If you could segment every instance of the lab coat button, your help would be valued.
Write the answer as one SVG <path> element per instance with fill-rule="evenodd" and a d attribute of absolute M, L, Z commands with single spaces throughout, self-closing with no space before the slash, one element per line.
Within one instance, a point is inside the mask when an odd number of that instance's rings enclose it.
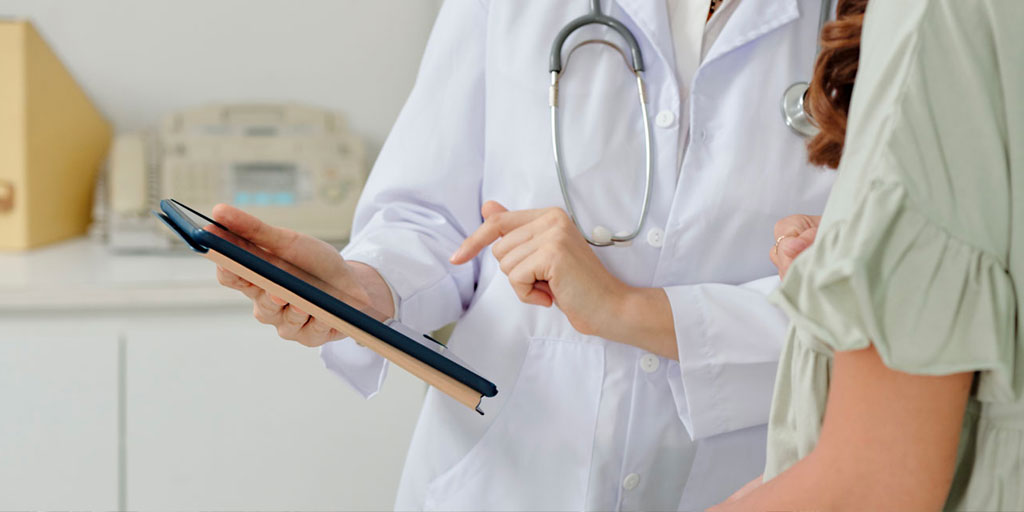
<path fill-rule="evenodd" d="M 672 111 L 666 110 L 661 110 L 657 115 L 655 119 L 656 124 L 658 127 L 665 128 L 671 127 L 675 121 L 675 116 Z"/>
<path fill-rule="evenodd" d="M 631 473 L 625 477 L 622 485 L 625 490 L 632 490 L 636 488 L 639 484 L 640 476 L 635 473 Z"/>
<path fill-rule="evenodd" d="M 651 373 L 656 372 L 660 365 L 660 361 L 658 357 L 652 354 L 646 354 L 640 358 L 640 365 L 642 370 L 647 373 Z"/>
<path fill-rule="evenodd" d="M 659 228 L 651 228 L 647 234 L 647 241 L 649 245 L 653 247 L 658 248 L 662 247 L 664 239 L 664 231 Z"/>

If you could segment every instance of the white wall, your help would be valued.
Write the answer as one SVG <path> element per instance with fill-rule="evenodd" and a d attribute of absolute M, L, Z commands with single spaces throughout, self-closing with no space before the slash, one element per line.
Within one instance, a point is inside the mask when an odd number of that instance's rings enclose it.
<path fill-rule="evenodd" d="M 149 126 L 172 110 L 205 102 L 232 101 L 296 101 L 336 109 L 348 115 L 352 128 L 366 137 L 374 157 L 410 90 L 440 0 L 0 0 L 0 16 L 31 19 L 87 92 L 121 132 Z"/>

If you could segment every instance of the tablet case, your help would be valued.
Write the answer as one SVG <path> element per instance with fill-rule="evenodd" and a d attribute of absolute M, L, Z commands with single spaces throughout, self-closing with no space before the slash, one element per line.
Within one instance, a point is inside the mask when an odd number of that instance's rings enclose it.
<path fill-rule="evenodd" d="M 153 212 L 194 251 L 273 295 L 299 307 L 314 317 L 355 340 L 482 415 L 481 402 L 483 397 L 494 397 L 497 393 L 496 386 L 471 370 L 447 352 L 447 348 L 431 338 L 367 308 L 368 314 L 348 304 L 225 238 L 233 237 L 250 244 L 208 217 L 173 199 L 164 199 L 160 204 L 162 212 Z M 183 209 L 209 222 L 205 229 L 190 221 Z M 209 231 L 210 226 L 227 233 L 223 237 Z M 414 339 L 424 337 L 424 343 Z"/>

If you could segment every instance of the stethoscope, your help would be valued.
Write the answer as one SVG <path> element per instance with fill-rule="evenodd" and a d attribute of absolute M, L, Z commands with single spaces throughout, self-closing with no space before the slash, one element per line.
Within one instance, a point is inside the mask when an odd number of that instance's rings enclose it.
<path fill-rule="evenodd" d="M 796 82 L 788 87 L 782 96 L 781 107 L 784 123 L 797 134 L 807 138 L 811 138 L 817 135 L 819 130 L 813 119 L 804 107 L 804 103 L 809 84 L 808 82 Z M 821 48 L 820 35 L 824 26 L 830 17 L 832 9 L 832 0 L 821 0 L 821 11 L 817 34 L 819 34 L 816 55 L 820 54 Z"/>
<path fill-rule="evenodd" d="M 600 0 L 589 0 L 590 9 L 588 13 L 573 20 L 560 30 L 552 44 L 549 69 L 551 79 L 549 99 L 554 160 L 559 184 L 568 215 L 588 243 L 596 247 L 617 246 L 628 246 L 640 233 L 648 212 L 652 188 L 653 154 L 649 117 L 646 102 L 643 59 L 638 42 L 631 32 L 622 22 L 602 12 Z M 563 71 L 562 50 L 567 39 L 573 32 L 582 27 L 595 24 L 609 27 L 624 39 L 629 49 L 629 55 L 614 43 L 601 39 L 589 39 L 576 44 L 566 56 L 566 67 L 573 53 L 581 47 L 590 44 L 603 44 L 617 51 L 623 58 L 625 64 L 635 77 L 644 130 L 645 152 L 645 190 L 640 214 L 632 231 L 613 234 L 607 229 L 598 225 L 589 236 L 580 224 L 574 208 L 562 162 L 559 128 L 559 81 Z M 787 88 L 782 99 L 782 111 L 785 124 L 801 136 L 813 137 L 818 131 L 812 119 L 803 109 L 804 97 L 808 87 L 808 82 L 797 82 Z M 822 0 L 822 12 L 819 23 L 819 34 L 830 16 L 831 0 Z"/>

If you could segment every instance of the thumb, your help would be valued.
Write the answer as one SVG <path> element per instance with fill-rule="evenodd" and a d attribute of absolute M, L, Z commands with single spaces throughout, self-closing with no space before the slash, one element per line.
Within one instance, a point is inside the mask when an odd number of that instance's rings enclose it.
<path fill-rule="evenodd" d="M 228 204 L 218 204 L 212 210 L 213 218 L 234 233 L 260 246 L 273 252 L 279 252 L 294 241 L 294 233 L 285 230 L 265 223 L 256 217 Z"/>
<path fill-rule="evenodd" d="M 326 242 L 291 230 L 272 226 L 237 208 L 223 204 L 219 204 L 213 208 L 213 218 L 226 227 L 231 233 L 264 249 L 269 255 L 259 256 L 286 270 L 293 266 L 314 276 L 326 280 L 337 279 L 347 274 L 347 266 L 335 248 Z M 245 244 L 240 241 L 234 241 L 245 248 Z"/>
<path fill-rule="evenodd" d="M 817 227 L 802 231 L 797 237 L 788 237 L 782 240 L 780 244 L 780 252 L 789 259 L 794 259 L 805 250 L 813 244 L 816 236 Z"/>
<path fill-rule="evenodd" d="M 786 258 L 793 259 L 809 246 L 807 242 L 801 238 L 787 237 L 780 242 L 779 250 Z"/>
<path fill-rule="evenodd" d="M 508 210 L 501 204 L 496 201 L 490 200 L 482 204 L 481 211 L 482 217 L 486 219 L 491 216 L 498 213 L 507 212 Z"/>

